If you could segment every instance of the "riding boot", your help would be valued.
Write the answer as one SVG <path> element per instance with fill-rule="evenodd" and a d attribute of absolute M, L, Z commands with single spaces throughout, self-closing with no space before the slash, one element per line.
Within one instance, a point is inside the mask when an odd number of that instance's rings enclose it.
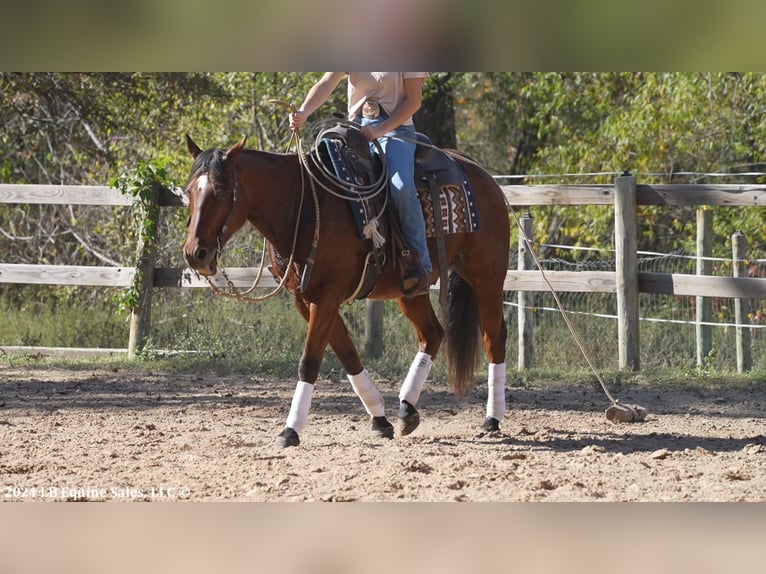
<path fill-rule="evenodd" d="M 429 289 L 429 275 L 424 268 L 418 253 L 413 250 L 406 250 L 401 252 L 399 260 L 401 273 L 401 288 L 402 292 L 406 297 L 411 298 L 428 293 Z"/>

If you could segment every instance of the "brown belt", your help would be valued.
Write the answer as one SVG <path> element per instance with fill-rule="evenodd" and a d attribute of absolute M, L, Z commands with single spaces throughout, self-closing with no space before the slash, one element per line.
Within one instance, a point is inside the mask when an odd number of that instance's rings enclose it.
<path fill-rule="evenodd" d="M 380 104 L 376 101 L 371 101 L 367 100 L 364 104 L 362 108 L 362 117 L 366 119 L 375 119 L 383 115 L 387 115 L 387 114 Z"/>

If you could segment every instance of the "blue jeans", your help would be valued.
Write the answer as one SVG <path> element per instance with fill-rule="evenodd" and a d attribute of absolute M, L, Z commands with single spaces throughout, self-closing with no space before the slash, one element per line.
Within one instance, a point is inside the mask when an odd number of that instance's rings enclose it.
<path fill-rule="evenodd" d="M 417 252 L 426 272 L 432 273 L 432 265 L 426 241 L 425 223 L 421 205 L 416 188 L 414 178 L 414 161 L 416 133 L 413 125 L 398 127 L 379 140 L 388 164 L 390 184 L 391 199 L 398 218 L 402 233 L 409 248 Z M 361 125 L 375 125 L 381 123 L 386 117 L 381 117 L 374 119 L 362 118 Z M 378 151 L 375 145 L 371 142 L 371 148 L 374 154 Z"/>

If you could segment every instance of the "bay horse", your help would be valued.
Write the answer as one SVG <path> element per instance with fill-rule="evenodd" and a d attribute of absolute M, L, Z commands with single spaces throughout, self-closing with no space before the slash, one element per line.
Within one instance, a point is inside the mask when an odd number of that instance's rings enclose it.
<path fill-rule="evenodd" d="M 339 313 L 340 306 L 355 293 L 372 240 L 360 238 L 348 201 L 319 189 L 317 206 L 305 199 L 307 174 L 297 153 L 273 153 L 245 148 L 246 137 L 226 149 L 202 149 L 186 134 L 187 148 L 194 160 L 184 193 L 191 209 L 183 253 L 190 267 L 201 275 L 214 276 L 221 247 L 248 221 L 270 242 L 272 272 L 284 278 L 297 308 L 308 324 L 303 351 L 298 367 L 298 380 L 284 430 L 276 437 L 276 447 L 298 446 L 300 433 L 307 424 L 313 390 L 328 343 L 339 359 L 354 390 L 371 419 L 373 435 L 393 439 L 394 427 L 386 418 L 383 396 L 374 384 Z M 501 189 L 487 172 L 461 153 L 449 152 L 462 167 L 474 193 L 480 226 L 479 231 L 446 235 L 446 265 L 449 270 L 449 297 L 443 310 L 444 328 L 438 319 L 427 293 L 406 299 L 401 293 L 399 273 L 389 257 L 375 286 L 366 297 L 379 300 L 394 299 L 414 327 L 419 347 L 399 393 L 400 434 L 406 435 L 414 431 L 421 420 L 416 406 L 433 361 L 446 337 L 449 378 L 457 397 L 473 386 L 482 341 L 488 360 L 488 393 L 486 417 L 481 428 L 497 432 L 505 410 L 505 377 L 506 329 L 503 310 L 503 286 L 508 265 L 510 230 L 507 205 Z M 433 268 L 429 283 L 433 285 L 440 276 L 435 240 L 428 238 Z M 314 261 L 309 282 L 301 286 L 300 276 L 312 256 Z M 314 237 L 317 209 L 321 220 L 317 242 Z M 292 264 L 288 269 L 287 258 L 292 254 Z"/>

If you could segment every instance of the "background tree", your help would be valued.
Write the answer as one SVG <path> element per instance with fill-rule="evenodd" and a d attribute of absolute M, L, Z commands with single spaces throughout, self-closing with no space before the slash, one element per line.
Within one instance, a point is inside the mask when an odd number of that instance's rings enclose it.
<path fill-rule="evenodd" d="M 455 101 L 454 94 L 458 79 L 458 74 L 450 72 L 435 72 L 430 75 L 429 80 L 424 87 L 422 108 L 413 117 L 417 130 L 429 136 L 435 146 L 453 149 L 457 147 L 457 141 L 455 121 Z"/>
<path fill-rule="evenodd" d="M 542 181 L 568 183 L 607 183 L 625 169 L 637 174 L 642 182 L 710 181 L 696 176 L 681 176 L 680 171 L 693 173 L 759 171 L 764 167 L 764 74 L 753 73 L 492 73 L 465 75 L 459 102 L 458 132 L 461 146 L 499 174 L 539 174 L 608 173 L 603 177 L 563 178 L 549 177 Z M 536 235 L 546 242 L 610 246 L 612 223 L 610 210 L 594 207 L 536 209 Z M 642 248 L 656 250 L 693 249 L 694 233 L 688 210 L 641 207 Z M 723 208 L 715 210 L 717 245 L 724 249 L 731 231 L 741 228 L 756 245 L 765 243 L 763 216 L 756 210 Z M 757 184 L 762 178 L 742 176 L 727 181 Z"/>
<path fill-rule="evenodd" d="M 759 73 L 596 73 L 434 72 L 424 87 L 424 105 L 416 118 L 417 126 L 441 146 L 461 148 L 495 174 L 523 176 L 502 183 L 611 183 L 615 174 L 629 169 L 643 182 L 713 181 L 686 173 L 762 171 L 766 165 L 766 75 Z M 183 141 L 186 132 L 204 147 L 226 147 L 247 134 L 250 147 L 279 152 L 285 151 L 290 137 L 286 110 L 269 102 L 274 98 L 299 105 L 320 73 L 2 73 L 0 78 L 0 183 L 104 184 L 144 162 L 162 163 L 173 185 L 183 186 L 191 163 Z M 0 249 L 8 262 L 92 265 L 126 265 L 132 258 L 130 219 L 125 209 L 62 206 L 2 205 L 0 209 Z M 536 237 L 545 242 L 610 247 L 613 224 L 611 210 L 595 206 L 535 208 Z M 640 248 L 650 250 L 694 249 L 694 222 L 690 210 L 642 207 Z M 725 256 L 730 233 L 741 228 L 756 253 L 766 245 L 766 230 L 762 210 L 719 208 L 715 210 L 716 251 Z M 181 265 L 179 244 L 185 221 L 180 209 L 162 223 L 161 265 Z M 327 117 L 346 108 L 346 92 L 339 88 L 312 119 Z M 100 297 L 96 291 L 49 289 L 59 297 Z M 28 290 L 5 285 L 0 293 L 22 297 Z M 738 176 L 736 183 L 760 183 L 763 177 Z M 564 177 L 556 174 L 603 173 L 603 176 Z"/>

